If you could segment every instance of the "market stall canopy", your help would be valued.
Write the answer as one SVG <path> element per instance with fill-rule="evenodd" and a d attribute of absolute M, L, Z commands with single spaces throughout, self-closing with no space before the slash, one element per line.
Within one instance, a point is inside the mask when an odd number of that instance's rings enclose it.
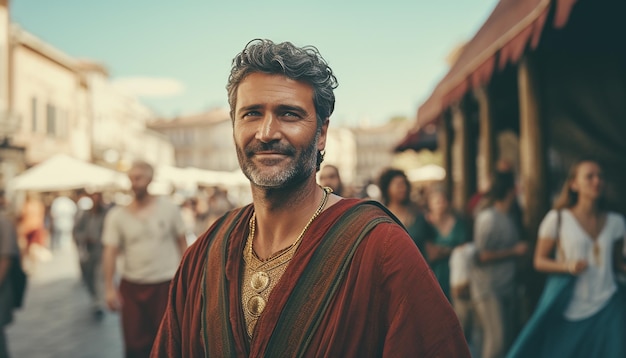
<path fill-rule="evenodd" d="M 437 165 L 433 164 L 429 164 L 415 169 L 411 169 L 406 171 L 407 177 L 411 182 L 439 181 L 444 179 L 446 175 L 445 169 Z"/>
<path fill-rule="evenodd" d="M 538 46 L 541 35 L 546 25 L 546 21 L 553 5 L 554 9 L 553 27 L 559 29 L 565 26 L 576 0 L 501 0 L 483 25 L 469 42 L 464 47 L 459 56 L 447 74 L 435 88 L 431 95 L 419 108 L 417 123 L 420 127 L 437 119 L 452 104 L 459 100 L 471 89 L 486 84 L 490 80 L 496 66 L 501 70 L 508 64 L 518 62 L 528 48 L 534 49 Z"/>
<path fill-rule="evenodd" d="M 129 188 L 130 184 L 127 177 L 124 173 L 119 172 L 74 158 L 63 154 L 53 156 L 53 157 L 30 168 L 14 178 L 8 184 L 8 189 L 13 190 L 47 192 L 78 189 L 84 188 L 87 189 L 124 189 Z"/>
<path fill-rule="evenodd" d="M 436 124 L 430 123 L 425 126 L 417 128 L 413 128 L 394 148 L 394 152 L 402 152 L 409 149 L 418 152 L 422 150 L 436 151 L 438 147 L 438 141 L 437 128 Z"/>

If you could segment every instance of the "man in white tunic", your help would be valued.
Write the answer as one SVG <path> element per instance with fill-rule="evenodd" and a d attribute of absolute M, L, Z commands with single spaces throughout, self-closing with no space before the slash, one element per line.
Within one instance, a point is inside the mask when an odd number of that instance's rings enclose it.
<path fill-rule="evenodd" d="M 107 305 L 113 311 L 121 310 L 126 357 L 148 357 L 156 334 L 167 304 L 169 284 L 177 269 L 182 255 L 186 248 L 185 229 L 179 208 L 166 198 L 149 195 L 147 188 L 153 177 L 153 169 L 148 163 L 139 161 L 134 163 L 128 173 L 135 199 L 128 206 L 113 208 L 106 216 L 103 235 L 104 252 L 103 259 Z M 123 270 L 119 287 L 114 282 L 117 254 L 123 254 Z"/>

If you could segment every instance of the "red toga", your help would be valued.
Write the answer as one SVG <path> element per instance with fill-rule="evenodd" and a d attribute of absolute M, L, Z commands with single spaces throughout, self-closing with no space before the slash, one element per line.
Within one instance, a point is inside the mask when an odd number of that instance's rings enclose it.
<path fill-rule="evenodd" d="M 412 240 L 402 227 L 388 220 L 374 226 L 355 247 L 345 270 L 315 327 L 305 336 L 306 346 L 299 343 L 302 356 L 311 357 L 470 357 L 466 342 L 456 316 L 431 271 Z M 284 274 L 271 293 L 266 307 L 257 323 L 252 341 L 247 340 L 241 303 L 240 278 L 242 274 L 242 254 L 248 232 L 248 224 L 252 211 L 250 206 L 215 223 L 186 253 L 170 289 L 170 300 L 152 351 L 152 357 L 178 357 L 233 356 L 260 357 L 269 355 L 273 348 L 291 347 L 289 332 L 302 327 L 281 327 L 281 322 L 288 321 L 298 323 L 311 321 L 307 314 L 285 308 L 292 304 L 289 300 L 299 288 L 298 283 L 305 280 L 311 265 L 323 266 L 314 254 L 323 248 L 341 215 L 359 203 L 357 199 L 344 199 L 326 210 L 312 223 Z M 320 294 L 318 286 L 305 288 L 313 297 Z M 284 352 L 283 356 L 300 355 L 296 350 Z M 377 208 L 379 215 L 389 218 L 383 211 Z M 213 232 L 220 232 L 214 239 L 209 240 Z M 232 224 L 231 230 L 225 229 L 229 220 Z M 287 310 L 294 317 L 285 317 Z M 282 332 L 278 338 L 274 332 Z"/>

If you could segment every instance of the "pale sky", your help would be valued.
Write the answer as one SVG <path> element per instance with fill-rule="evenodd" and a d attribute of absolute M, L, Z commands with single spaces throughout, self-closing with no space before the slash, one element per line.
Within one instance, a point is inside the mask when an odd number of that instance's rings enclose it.
<path fill-rule="evenodd" d="M 309 2 L 291 0 L 241 1 L 189 0 L 168 1 L 158 0 L 11 0 L 11 21 L 73 57 L 93 59 L 106 65 L 113 79 L 121 86 L 143 94 L 142 100 L 160 116 L 197 113 L 213 107 L 227 107 L 226 83 L 232 59 L 250 39 L 268 38 L 276 42 L 289 41 L 297 45 L 315 45 L 328 62 L 338 78 L 339 86 L 336 92 L 336 109 L 330 121 L 340 125 L 373 124 L 382 123 L 394 116 L 407 116 L 413 119 L 419 106 L 446 72 L 445 56 L 458 44 L 471 38 L 495 6 L 498 0 L 408 0 L 362 1 L 320 0 Z"/>

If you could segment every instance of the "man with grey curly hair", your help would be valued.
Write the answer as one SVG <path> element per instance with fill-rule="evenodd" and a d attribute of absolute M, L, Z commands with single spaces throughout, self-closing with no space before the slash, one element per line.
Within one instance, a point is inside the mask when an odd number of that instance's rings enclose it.
<path fill-rule="evenodd" d="M 255 72 L 273 74 L 281 74 L 293 80 L 307 82 L 313 87 L 313 103 L 315 108 L 318 130 L 322 129 L 324 122 L 329 119 L 334 110 L 335 102 L 334 90 L 338 85 L 337 80 L 331 69 L 315 47 L 309 46 L 299 48 L 288 42 L 276 44 L 268 40 L 252 40 L 246 47 L 233 61 L 233 66 L 228 81 L 227 87 L 229 104 L 231 108 L 231 118 L 234 122 L 234 111 L 237 101 L 237 90 L 242 81 L 250 74 Z M 315 169 L 319 170 L 323 159 L 322 151 L 317 151 L 317 165 Z"/>
<path fill-rule="evenodd" d="M 334 108 L 337 79 L 315 47 L 298 47 L 289 42 L 275 43 L 269 40 L 253 40 L 234 58 L 227 87 L 233 127 L 233 137 L 241 169 L 250 181 L 253 203 L 226 214 L 204 233 L 187 252 L 171 287 L 169 304 L 152 351 L 152 357 L 244 356 L 249 357 L 323 356 L 328 357 L 410 356 L 415 357 L 470 357 L 458 320 L 423 258 L 402 225 L 384 206 L 375 202 L 343 198 L 316 184 L 316 173 L 323 159 L 330 117 Z"/>

